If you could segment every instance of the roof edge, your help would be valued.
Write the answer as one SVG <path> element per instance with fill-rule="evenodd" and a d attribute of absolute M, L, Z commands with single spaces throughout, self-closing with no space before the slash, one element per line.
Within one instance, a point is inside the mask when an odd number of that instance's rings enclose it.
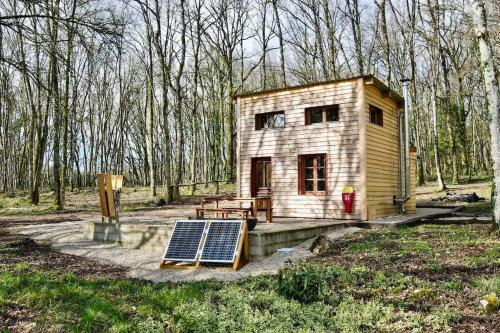
<path fill-rule="evenodd" d="M 373 75 L 369 74 L 370 75 L 364 75 L 345 78 L 333 80 L 329 80 L 310 83 L 305 84 L 264 90 L 258 91 L 248 92 L 236 95 L 235 98 L 241 98 L 250 97 L 267 94 L 285 91 L 289 90 L 293 90 L 317 86 L 334 83 L 344 82 L 362 79 L 372 84 L 378 88 L 389 97 L 394 99 L 396 102 L 401 103 L 404 101 L 403 97 L 393 90 L 391 89 L 384 83 Z"/>

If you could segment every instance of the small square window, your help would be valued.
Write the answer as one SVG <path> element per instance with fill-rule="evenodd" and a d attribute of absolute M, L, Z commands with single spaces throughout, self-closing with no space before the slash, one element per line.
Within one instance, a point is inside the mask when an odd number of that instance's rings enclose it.
<path fill-rule="evenodd" d="M 369 111 L 370 123 L 373 124 L 380 126 L 383 126 L 383 110 L 379 108 L 372 105 L 369 105 Z"/>
<path fill-rule="evenodd" d="M 257 114 L 255 117 L 255 129 L 258 130 L 265 128 L 284 128 L 285 126 L 285 115 L 283 111 L 279 111 L 281 112 L 276 112 Z"/>
<path fill-rule="evenodd" d="M 339 121 L 339 105 L 328 105 L 326 106 L 314 107 L 305 109 L 305 124 L 308 125 L 319 123 L 330 122 L 335 122 Z"/>

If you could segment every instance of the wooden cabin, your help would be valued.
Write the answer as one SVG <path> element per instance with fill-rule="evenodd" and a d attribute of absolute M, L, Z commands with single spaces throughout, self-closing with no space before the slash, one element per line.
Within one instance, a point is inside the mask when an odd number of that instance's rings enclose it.
<path fill-rule="evenodd" d="M 400 151 L 400 126 L 399 116 L 405 100 L 373 76 L 364 76 L 299 86 L 290 87 L 241 95 L 237 97 L 237 196 L 242 197 L 272 196 L 274 216 L 287 217 L 353 219 L 370 220 L 376 218 L 400 214 L 401 205 L 393 202 L 394 196 L 401 196 L 400 181 Z M 411 170 L 410 197 L 405 204 L 406 213 L 414 213 L 416 205 L 415 196 L 415 175 L 414 168 L 416 155 L 414 149 L 410 149 Z M 344 213 L 342 191 L 345 186 L 352 186 L 355 193 L 353 213 Z"/>

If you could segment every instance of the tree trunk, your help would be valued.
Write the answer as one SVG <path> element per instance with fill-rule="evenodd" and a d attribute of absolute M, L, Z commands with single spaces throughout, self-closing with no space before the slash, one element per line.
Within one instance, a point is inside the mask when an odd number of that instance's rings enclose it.
<path fill-rule="evenodd" d="M 362 48 L 362 38 L 361 34 L 362 34 L 360 25 L 361 23 L 358 0 L 347 0 L 346 4 L 349 14 L 349 18 L 353 35 L 355 51 L 358 64 L 358 75 L 364 75 L 364 60 Z"/>
<path fill-rule="evenodd" d="M 328 47 L 328 52 L 329 74 L 329 79 L 336 79 L 338 75 L 337 73 L 336 60 L 335 36 L 334 28 L 331 21 L 329 4 L 329 0 L 323 0 L 323 5 L 324 19 L 327 31 Z"/>
<path fill-rule="evenodd" d="M 385 74 L 385 80 L 387 85 L 391 88 L 391 76 L 392 72 L 390 58 L 390 47 L 387 28 L 386 11 L 386 0 L 380 0 L 379 4 L 376 0 L 375 3 L 379 9 L 380 17 L 380 29 L 381 29 L 380 33 L 382 41 L 382 45 L 384 53 L 384 64 L 386 73 Z M 413 76 L 411 80 L 416 80 Z"/>
<path fill-rule="evenodd" d="M 154 126 L 154 100 L 153 96 L 154 92 L 153 81 L 153 66 L 151 50 L 151 46 L 150 44 L 149 53 L 150 61 L 148 71 L 148 98 L 147 102 L 148 106 L 147 109 L 147 119 L 146 123 L 147 137 L 148 162 L 149 166 L 149 186 L 150 190 L 149 192 L 150 196 L 155 197 L 156 195 L 156 179 L 155 174 L 154 151 L 154 134 L 153 130 Z"/>
<path fill-rule="evenodd" d="M 486 11 L 483 0 L 473 0 L 472 4 L 474 8 L 474 20 L 476 28 L 476 35 L 478 40 L 484 81 L 486 89 L 486 95 L 488 103 L 488 108 L 490 115 L 490 123 L 489 123 L 491 138 L 491 152 L 493 164 L 494 184 L 494 196 L 492 197 L 493 209 L 493 222 L 495 227 L 499 229 L 500 223 L 500 129 L 500 111 L 499 98 L 500 94 L 492 48 L 489 38 L 487 26 Z"/>
<path fill-rule="evenodd" d="M 61 180 L 60 157 L 60 137 L 61 131 L 60 116 L 60 102 L 59 95 L 58 74 L 57 53 L 58 31 L 59 19 L 58 21 L 59 9 L 59 0 L 56 0 L 52 7 L 52 13 L 50 13 L 52 20 L 52 24 L 49 30 L 51 38 L 50 51 L 50 61 L 51 77 L 50 92 L 53 103 L 53 126 L 54 130 L 53 145 L 53 169 L 55 204 L 57 210 L 63 209 L 63 204 L 61 194 Z"/>
<path fill-rule="evenodd" d="M 71 23 L 67 23 L 66 27 L 67 29 L 67 49 L 65 63 L 65 83 L 63 113 L 63 141 L 62 156 L 63 160 L 61 174 L 61 208 L 65 207 L 64 206 L 68 163 L 68 153 L 68 133 L 69 111 L 69 85 L 70 81 L 71 59 L 72 54 L 73 50 L 73 42 L 74 34 L 73 27 Z M 76 10 L 76 0 L 73 0 L 72 11 L 71 17 L 73 18 Z"/>
<path fill-rule="evenodd" d="M 444 182 L 441 169 L 441 164 L 439 150 L 438 122 L 437 112 L 436 95 L 436 89 L 435 84 L 436 83 L 432 82 L 431 95 L 431 103 L 433 123 L 433 140 L 435 163 L 437 180 L 438 182 L 438 186 L 440 191 L 446 190 L 447 188 Z"/>
<path fill-rule="evenodd" d="M 286 79 L 285 68 L 285 64 L 284 47 L 282 30 L 280 17 L 279 15 L 277 2 L 279 1 L 277 0 L 272 0 L 273 9 L 274 13 L 275 21 L 276 19 L 277 35 L 279 44 L 280 56 L 280 72 L 281 76 L 282 84 L 285 88 L 287 86 Z"/>
<path fill-rule="evenodd" d="M 180 196 L 179 185 L 181 183 L 183 167 L 184 139 L 184 134 L 182 126 L 182 111 L 183 103 L 181 81 L 184 69 L 186 54 L 186 27 L 187 23 L 185 17 L 185 0 L 180 0 L 181 30 L 181 46 L 178 71 L 177 71 L 175 79 L 175 89 L 176 103 L 174 115 L 175 121 L 177 146 L 176 155 L 176 166 L 175 183 L 174 196 L 177 200 Z"/>

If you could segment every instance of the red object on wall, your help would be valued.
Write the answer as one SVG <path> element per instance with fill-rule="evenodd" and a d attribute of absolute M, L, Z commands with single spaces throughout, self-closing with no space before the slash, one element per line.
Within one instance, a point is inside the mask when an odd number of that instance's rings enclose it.
<path fill-rule="evenodd" d="M 344 212 L 347 213 L 352 213 L 354 198 L 354 192 L 350 193 L 342 193 L 342 198 L 344 205 Z"/>

